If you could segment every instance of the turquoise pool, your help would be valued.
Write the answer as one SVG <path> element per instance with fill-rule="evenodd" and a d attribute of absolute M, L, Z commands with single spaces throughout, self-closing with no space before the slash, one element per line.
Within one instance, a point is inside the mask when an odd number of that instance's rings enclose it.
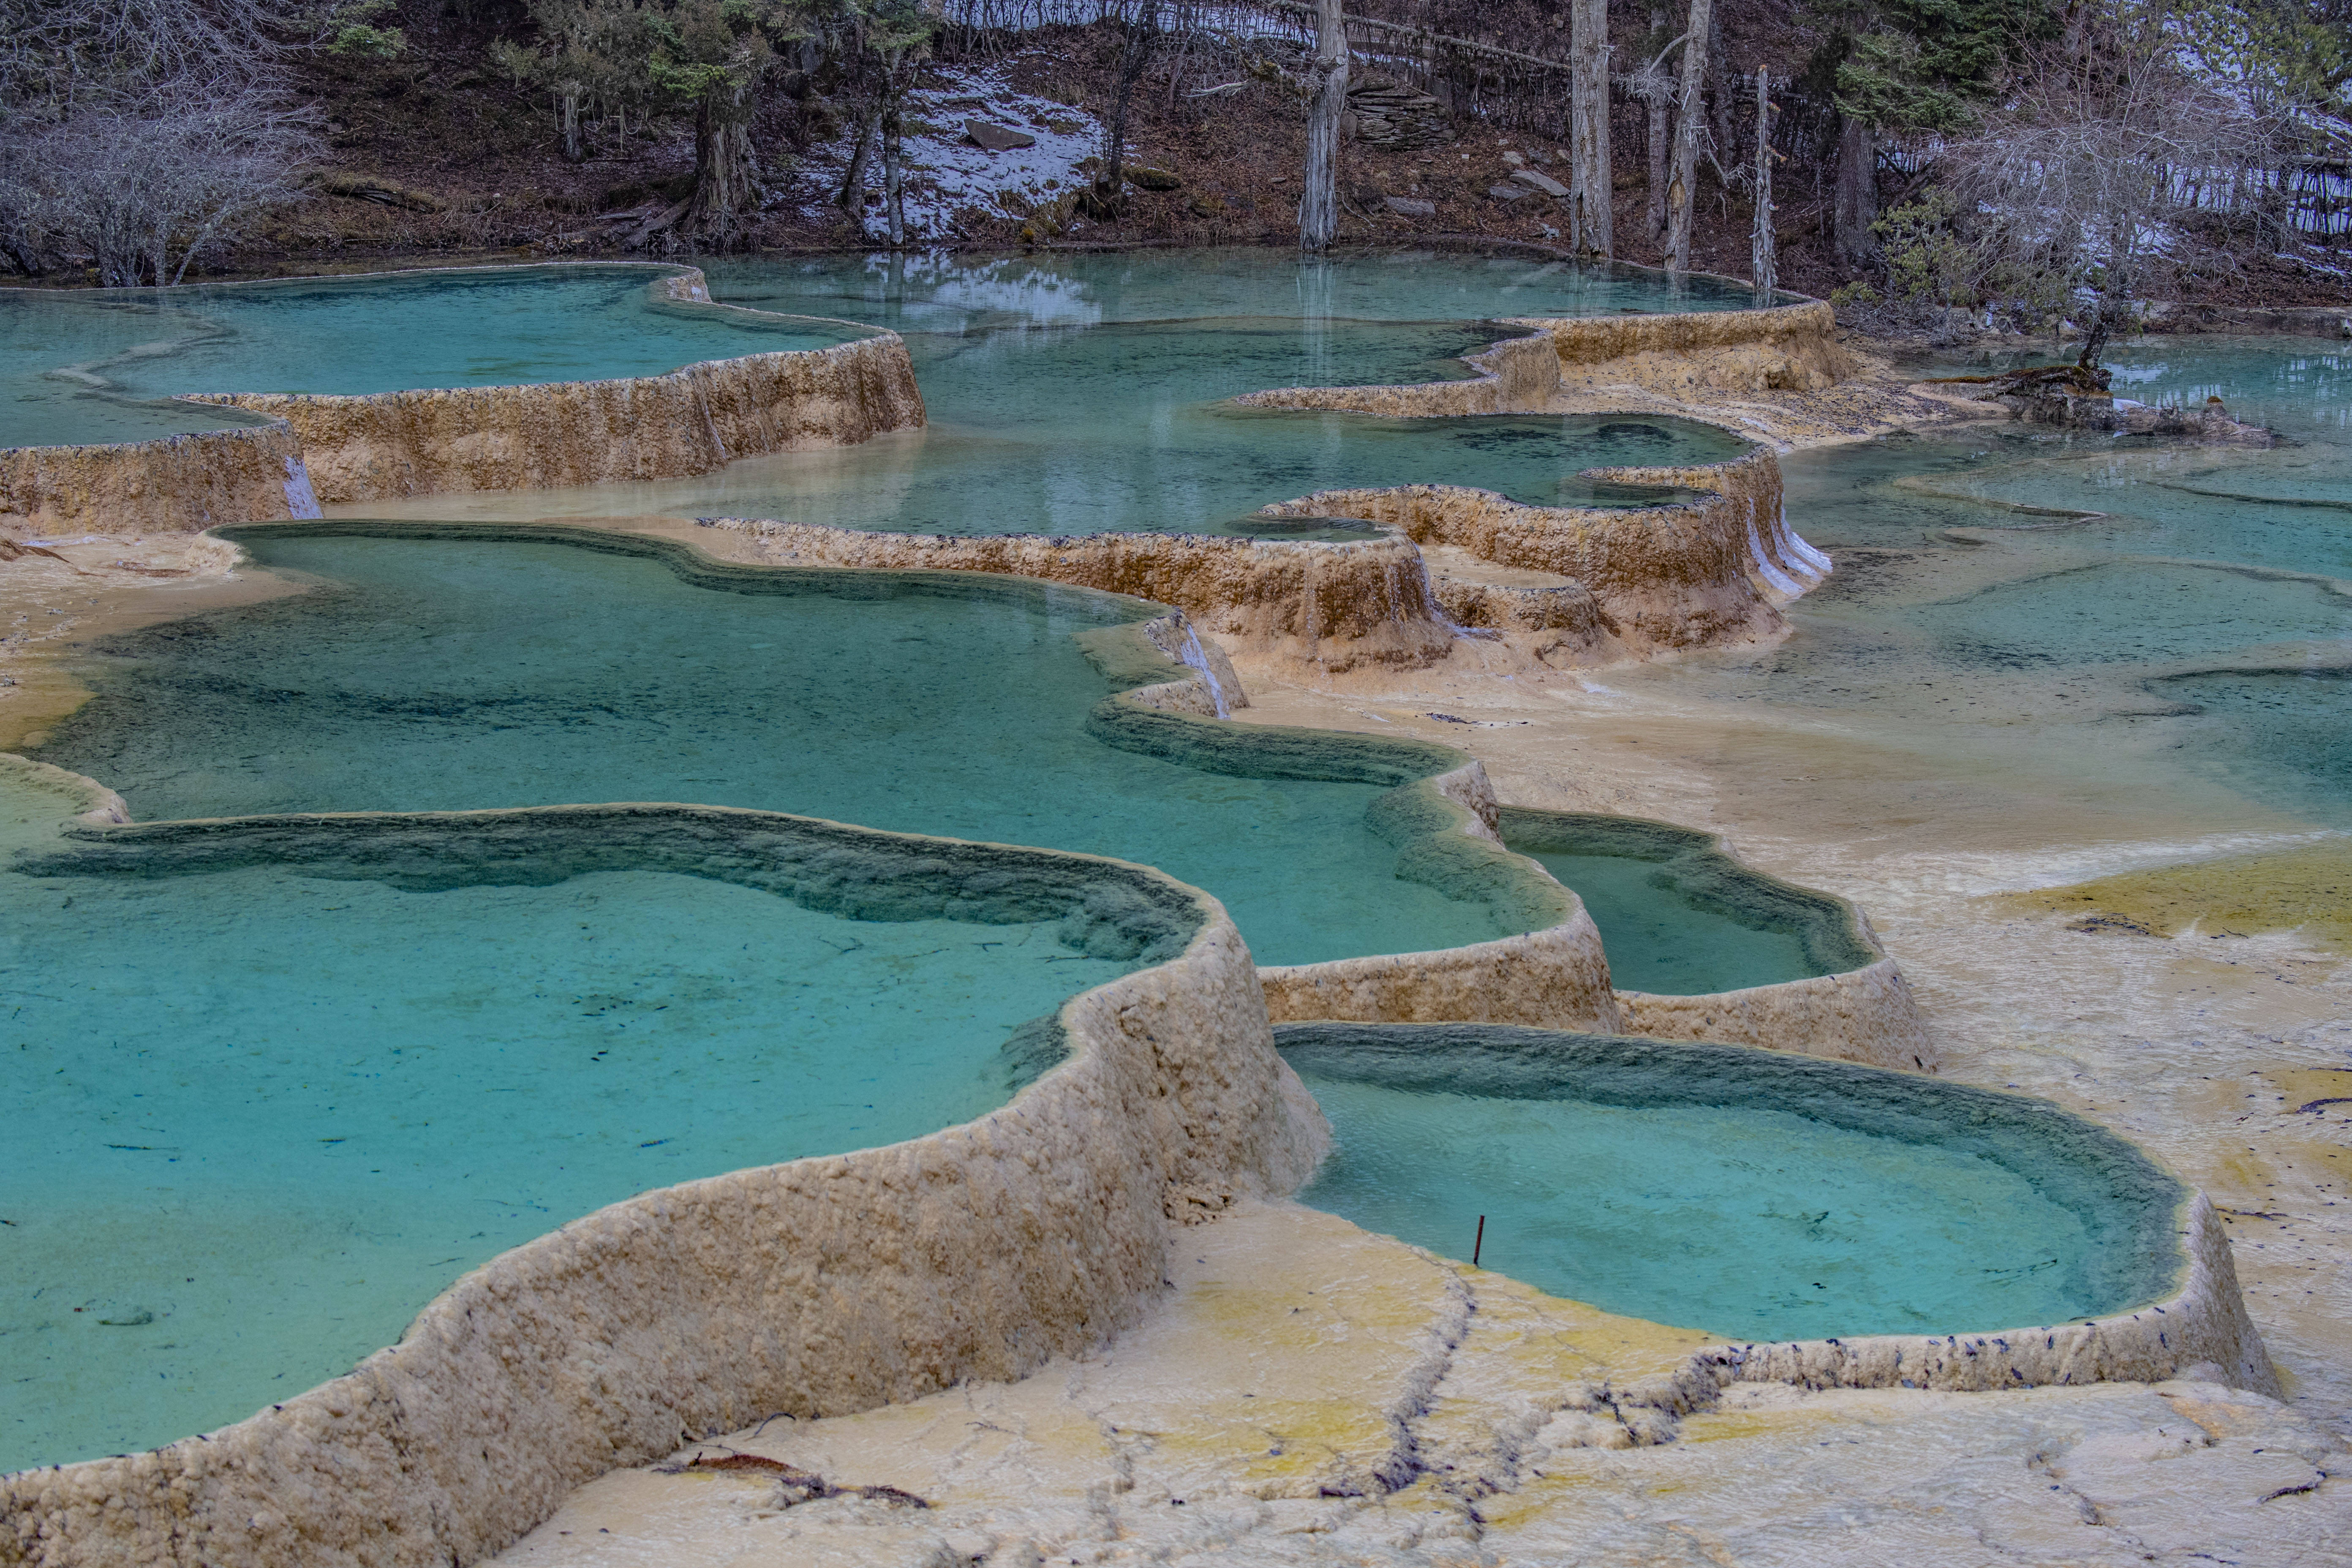
<path fill-rule="evenodd" d="M 16 1131 L 1 1146 L 0 1470 L 153 1446 L 228 1422 L 341 1372 L 398 1334 L 425 1300 L 469 1268 L 607 1203 L 697 1176 L 916 1137 L 990 1111 L 1055 1057 L 1051 1016 L 1068 995 L 1180 951 L 1197 921 L 1187 895 L 1126 870 L 1021 852 L 974 860 L 856 833 L 677 813 L 396 819 L 388 834 L 347 818 L 149 836 L 130 846 L 56 839 L 63 796 L 19 780 L 0 792 L 0 967 Z"/>
<path fill-rule="evenodd" d="M 548 518 L 575 515 L 751 516 L 879 531 L 980 534 L 1160 531 L 1244 534 L 1266 531 L 1256 509 L 1325 489 L 1433 482 L 1493 489 L 1531 504 L 1649 504 L 1653 498 L 1601 494 L 1576 476 L 1590 467 L 1697 464 L 1738 457 L 1748 443 L 1714 426 L 1654 416 L 1408 419 L 1234 407 L 1235 395 L 1275 387 L 1428 382 L 1470 374 L 1461 359 L 1508 331 L 1479 324 L 1488 316 L 1603 314 L 1637 310 L 1746 308 L 1751 295 L 1697 281 L 1679 290 L 1649 273 L 1421 253 L 1350 257 L 1321 267 L 1257 250 L 966 259 L 870 267 L 863 258 L 710 263 L 715 296 L 765 310 L 847 316 L 903 333 L 929 409 L 929 426 L 845 449 L 769 455 L 693 479 L 511 495 L 421 498 L 364 510 L 414 518 Z"/>
<path fill-rule="evenodd" d="M 2120 1138 L 2037 1100 L 1843 1064 L 1743 1049 L 1473 1025 L 1381 1026 L 1279 1026 L 1276 1043 L 1333 1121 L 1337 1149 L 1300 1200 L 1447 1256 L 1467 1259 L 1485 1215 L 1482 1264 L 1568 1299 L 1747 1342 L 1885 1333 L 1948 1333 L 2040 1325 L 2137 1307 L 2176 1289 L 2175 1214 L 2186 1190 Z"/>
<path fill-rule="evenodd" d="M 1848 972 L 1875 962 L 1879 955 L 1864 939 L 1850 909 L 1834 898 L 1750 870 L 1719 850 L 1708 834 L 1636 818 L 1506 806 L 1499 824 L 1507 845 L 1538 861 L 1580 895 L 1601 935 L 1615 988 L 1663 994 L 1706 994 Z"/>
<path fill-rule="evenodd" d="M 1213 773 L 1105 744 L 1087 731 L 1087 711 L 1113 690 L 1072 636 L 1158 613 L 1139 602 L 1021 580 L 968 575 L 697 569 L 650 542 L 591 537 L 586 543 L 389 537 L 307 537 L 261 531 L 245 540 L 261 563 L 316 580 L 315 592 L 108 639 L 83 675 L 99 693 L 37 750 L 38 758 L 108 782 L 143 820 L 302 810 L 425 811 L 606 801 L 687 801 L 800 813 L 897 830 L 1114 855 L 1155 866 L 1224 900 L 1261 963 L 1286 963 L 1455 945 L 1507 934 L 1489 908 L 1395 878 L 1397 849 L 1365 815 L 1385 785 Z"/>
<path fill-rule="evenodd" d="M 1863 740 L 1961 792 L 1999 788 L 2014 808 L 2099 796 L 2165 825 L 2155 831 L 2352 826 L 2352 758 L 2338 740 L 2352 714 L 2341 672 L 2352 658 L 2352 345 L 2295 340 L 2147 339 L 2113 349 L 2118 389 L 2148 401 L 2223 395 L 2236 416 L 2273 425 L 2285 439 L 2273 449 L 2219 448 L 1997 423 L 1783 457 L 1790 523 L 1839 562 L 1836 574 L 1787 610 L 1794 633 L 1775 649 L 1612 673 L 1610 684 L 1718 704 L 1726 716 L 1765 710 L 1810 731 Z"/>
<path fill-rule="evenodd" d="M 127 441 L 243 422 L 239 416 L 163 401 L 182 394 L 243 392 L 341 394 L 655 375 L 702 360 L 828 345 L 861 335 L 858 327 L 656 300 L 648 290 L 665 268 L 620 266 L 490 268 L 108 291 L 0 289 L 0 446 Z"/>

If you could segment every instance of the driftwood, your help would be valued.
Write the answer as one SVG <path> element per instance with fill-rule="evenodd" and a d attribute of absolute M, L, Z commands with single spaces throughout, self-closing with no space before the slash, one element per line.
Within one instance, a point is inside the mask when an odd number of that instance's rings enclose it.
<path fill-rule="evenodd" d="M 677 1474 L 690 1471 L 736 1472 L 773 1478 L 772 1505 L 782 1510 L 829 1497 L 852 1497 L 925 1510 L 931 1506 L 928 1500 L 889 1485 L 841 1486 L 830 1482 L 818 1474 L 765 1456 L 732 1451 L 719 1455 L 699 1454 L 682 1466 L 661 1467 L 661 1473 Z"/>
<path fill-rule="evenodd" d="M 1982 395 L 1989 399 L 2007 395 L 2028 395 L 2062 391 L 2081 394 L 2104 394 L 2109 391 L 2111 373 L 2104 369 L 2078 363 L 2027 367 L 1994 374 L 1930 378 L 1928 384 L 1982 385 L 1990 389 Z"/>

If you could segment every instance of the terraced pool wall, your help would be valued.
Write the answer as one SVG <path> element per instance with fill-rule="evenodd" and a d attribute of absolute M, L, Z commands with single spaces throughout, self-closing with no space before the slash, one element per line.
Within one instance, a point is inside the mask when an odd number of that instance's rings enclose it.
<path fill-rule="evenodd" d="M 1096 705 L 1087 725 L 1098 741 L 1208 772 L 1386 784 L 1370 813 L 1375 829 L 1398 848 L 1397 875 L 1488 906 L 1518 935 L 1444 950 L 1258 969 L 1273 1022 L 1419 1023 L 1465 1021 L 1728 1042 L 1891 1068 L 1934 1071 L 1938 1058 L 1907 986 L 1857 908 L 1837 897 L 1785 882 L 1743 866 L 1710 834 L 1639 819 L 1502 806 L 1478 761 L 1439 742 L 1223 721 L 1220 705 L 1246 705 L 1238 682 L 1201 668 L 1168 679 L 1190 631 L 1179 615 L 1079 634 L 1086 654 L 1120 690 Z M 1600 931 L 1576 894 L 1517 850 L 1565 846 L 1668 864 L 1678 893 L 1734 921 L 1797 932 L 1817 976 L 1729 992 L 1674 997 L 1613 989 Z"/>
<path fill-rule="evenodd" d="M 1532 506 L 1487 490 L 1443 484 L 1327 490 L 1266 509 L 1271 515 L 1347 516 L 1390 525 L 1415 542 L 1455 545 L 1495 565 L 1565 575 L 1574 586 L 1542 588 L 1452 583 L 1430 593 L 1443 616 L 1462 626 L 1542 637 L 1546 649 L 1577 653 L 1585 662 L 1767 638 L 1786 627 L 1778 605 L 1818 584 L 1827 573 L 1826 557 L 1808 559 L 1784 521 L 1781 474 L 1774 453 L 1761 447 L 1731 463 L 1689 468 L 1614 468 L 1586 470 L 1583 479 L 1699 492 L 1695 503 L 1627 509 Z"/>
<path fill-rule="evenodd" d="M 106 446 L 0 450 L 0 518 L 23 518 L 47 530 L 97 523 L 117 530 L 167 531 L 289 516 L 316 516 L 318 504 L 425 494 L 546 488 L 698 475 L 752 454 L 860 443 L 886 431 L 920 427 L 927 417 L 910 357 L 898 334 L 865 328 L 866 336 L 822 349 L 765 353 L 698 363 L 656 376 L 335 395 L 226 392 L 190 395 L 184 401 L 238 408 L 270 421 L 268 426 Z M 648 285 L 662 308 L 716 311 L 700 269 L 678 267 Z"/>
<path fill-rule="evenodd" d="M 2244 1306 L 2223 1226 L 2210 1202 L 2116 1133 L 2032 1097 L 1727 1047 L 1464 1025 L 1400 1030 L 1352 1029 L 1343 1025 L 1280 1029 L 1281 1046 L 1371 1059 L 1374 1079 L 1407 1089 L 1541 1097 L 1556 1081 L 1579 1080 L 1579 1097 L 1627 1105 L 1769 1104 L 1839 1128 L 1908 1141 L 1929 1141 L 2034 1171 L 2070 1206 L 2123 1215 L 2128 1227 L 2113 1258 L 2114 1287 L 2142 1305 L 2080 1321 L 1964 1334 L 1874 1336 L 1721 1346 L 1699 1352 L 1674 1373 L 1623 1391 L 1630 1402 L 1686 1415 L 1734 1383 L 1784 1383 L 1804 1387 L 1901 1387 L 1971 1392 L 2104 1381 L 2159 1382 L 2208 1366 L 2228 1385 L 2283 1398 L 2276 1373 Z"/>
<path fill-rule="evenodd" d="M 1793 931 L 1819 975 L 1727 992 L 1669 996 L 1620 989 L 1614 994 L 1625 1033 L 1659 1038 L 1733 1043 L 1784 1050 L 1874 1066 L 1936 1071 L 1939 1058 L 1911 991 L 1861 910 L 1844 899 L 1779 879 L 1743 865 L 1712 835 L 1669 824 L 1611 816 L 1504 806 L 1496 822 L 1503 842 L 1525 851 L 1607 855 L 1656 863 L 1671 889 L 1699 907 L 1752 928 Z"/>
<path fill-rule="evenodd" d="M 1807 300 L 1800 303 L 1753 310 L 1626 315 L 1614 318 L 1518 318 L 1499 324 L 1526 327 L 1550 338 L 1564 390 L 1599 394 L 1626 383 L 1667 394 L 1820 390 L 1851 378 L 1857 367 L 1836 340 L 1835 309 L 1825 301 Z"/>
<path fill-rule="evenodd" d="M 1195 626 L 1249 650 L 1276 654 L 1337 674 L 1361 668 L 1421 668 L 1443 658 L 1454 637 L 1433 598 L 1424 565 L 1410 542 L 1395 538 L 1341 543 L 1152 533 L 1112 533 L 1069 537 L 1028 534 L 971 536 L 886 533 L 756 519 L 723 518 L 704 521 L 756 540 L 762 559 L 780 564 L 899 570 L 951 570 L 1036 577 L 1141 598 L 1180 608 Z"/>
<path fill-rule="evenodd" d="M 195 869 L 262 853 L 329 875 L 406 878 L 463 876 L 529 875 L 531 857 L 659 861 L 700 874 L 790 882 L 794 895 L 874 915 L 1060 910 L 1086 940 L 1175 951 L 1163 963 L 1073 997 L 1058 1014 L 1067 1056 L 998 1112 L 896 1146 L 752 1169 L 658 1190 L 599 1211 L 474 1270 L 425 1308 L 399 1342 L 341 1377 L 229 1427 L 152 1451 L 0 1478 L 0 1561 L 51 1568 L 170 1563 L 230 1568 L 352 1564 L 429 1568 L 487 1557 L 545 1518 L 569 1489 L 609 1469 L 668 1454 L 684 1436 L 740 1426 L 778 1411 L 827 1415 L 915 1397 L 965 1378 L 1013 1379 L 1135 1322 L 1161 1283 L 1172 1228 L 1244 1195 L 1286 1194 L 1307 1177 L 1328 1143 L 1320 1115 L 1274 1052 L 1261 991 L 1238 933 L 1215 900 L 1148 868 L 1095 858 L 897 835 L 765 813 L 629 805 L 429 816 L 297 816 L 67 830 L 59 854 L 156 858 L 156 868 Z M 110 796 L 87 781 L 42 775 L 68 809 L 106 813 Z"/>
<path fill-rule="evenodd" d="M 1702 492 L 1697 503 L 1635 509 L 1531 507 L 1488 491 L 1437 485 L 1326 491 L 1265 509 L 1266 516 L 1345 516 L 1385 525 L 1385 538 L 1343 542 L 1149 533 L 964 536 L 877 532 L 762 519 L 711 518 L 705 524 L 743 535 L 773 564 L 977 572 L 1032 576 L 1174 605 L 1199 628 L 1251 653 L 1269 655 L 1334 675 L 1361 669 L 1423 668 L 1443 658 L 1464 631 L 1490 631 L 1522 642 L 1539 657 L 1584 664 L 1675 648 L 1757 641 L 1786 626 L 1776 603 L 1820 581 L 1826 568 L 1805 562 L 1781 520 L 1781 478 L 1775 455 L 1761 447 L 1729 464 L 1687 468 L 1592 469 L 1591 478 Z M 1538 588 L 1435 582 L 1418 549 L 1422 542 L 1454 543 L 1496 564 L 1559 574 L 1577 580 L 1570 586 Z"/>
<path fill-rule="evenodd" d="M 289 424 L 280 420 L 263 426 L 184 434 L 131 443 L 0 448 L 0 522 L 36 535 L 59 533 L 81 526 L 102 526 L 124 531 L 194 532 L 216 525 L 268 517 L 319 515 L 303 462 L 301 442 Z"/>
<path fill-rule="evenodd" d="M 1102 700 L 1088 716 L 1087 730 L 1105 743 L 1209 772 L 1387 785 L 1368 812 L 1374 830 L 1398 849 L 1397 876 L 1494 909 L 1499 922 L 1523 934 L 1444 950 L 1260 968 L 1257 972 L 1273 1020 L 1334 1019 L 1393 1022 L 1444 1018 L 1553 1021 L 1558 1027 L 1615 1028 L 1618 1019 L 1598 929 L 1578 897 L 1534 862 L 1506 848 L 1495 831 L 1496 802 L 1482 764 L 1452 748 L 1430 742 L 1217 721 L 1202 673 L 1134 686 Z M 1146 623 L 1085 634 L 1087 653 L 1110 679 L 1150 677 L 1159 643 Z M 1170 657 L 1160 654 L 1157 672 L 1164 676 Z"/>

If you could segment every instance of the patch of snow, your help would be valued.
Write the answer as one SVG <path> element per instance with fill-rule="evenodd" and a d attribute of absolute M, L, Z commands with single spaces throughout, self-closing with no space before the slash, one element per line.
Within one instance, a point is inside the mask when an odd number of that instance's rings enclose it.
<path fill-rule="evenodd" d="M 994 216 L 1021 216 L 1088 182 L 1076 165 L 1101 152 L 1103 123 L 1085 110 L 1019 91 L 1008 85 L 1003 64 L 984 68 L 941 68 L 935 75 L 944 84 L 910 91 L 906 103 L 904 208 L 908 243 L 941 242 L 965 237 L 958 217 L 977 209 Z M 814 177 L 801 209 L 807 217 L 824 216 L 828 198 L 845 178 L 854 153 L 854 125 L 835 142 L 810 149 L 801 167 Z M 877 144 L 866 171 L 863 190 L 877 199 L 856 209 L 865 235 L 877 241 L 887 239 L 883 176 Z M 1034 145 L 993 153 L 972 143 L 963 131 L 966 119 L 992 122 L 1036 138 Z"/>

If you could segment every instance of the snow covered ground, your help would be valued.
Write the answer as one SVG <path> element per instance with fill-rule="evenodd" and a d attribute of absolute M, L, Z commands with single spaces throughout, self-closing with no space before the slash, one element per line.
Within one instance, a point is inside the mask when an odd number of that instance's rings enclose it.
<path fill-rule="evenodd" d="M 908 175 L 904 204 L 908 243 L 950 241 L 965 236 L 966 215 L 1022 216 L 1088 182 L 1078 163 L 1101 153 L 1103 123 L 1087 110 L 1017 90 L 1007 82 L 1003 65 L 986 68 L 944 68 L 932 73 L 944 83 L 908 94 L 904 145 Z M 803 159 L 803 214 L 816 218 L 846 174 L 853 152 L 854 126 L 834 142 L 812 148 Z M 859 215 L 866 235 L 879 241 L 887 237 L 879 155 L 869 157 Z M 965 132 L 966 121 L 986 121 L 1035 139 L 1032 146 L 994 153 L 975 144 Z"/>

